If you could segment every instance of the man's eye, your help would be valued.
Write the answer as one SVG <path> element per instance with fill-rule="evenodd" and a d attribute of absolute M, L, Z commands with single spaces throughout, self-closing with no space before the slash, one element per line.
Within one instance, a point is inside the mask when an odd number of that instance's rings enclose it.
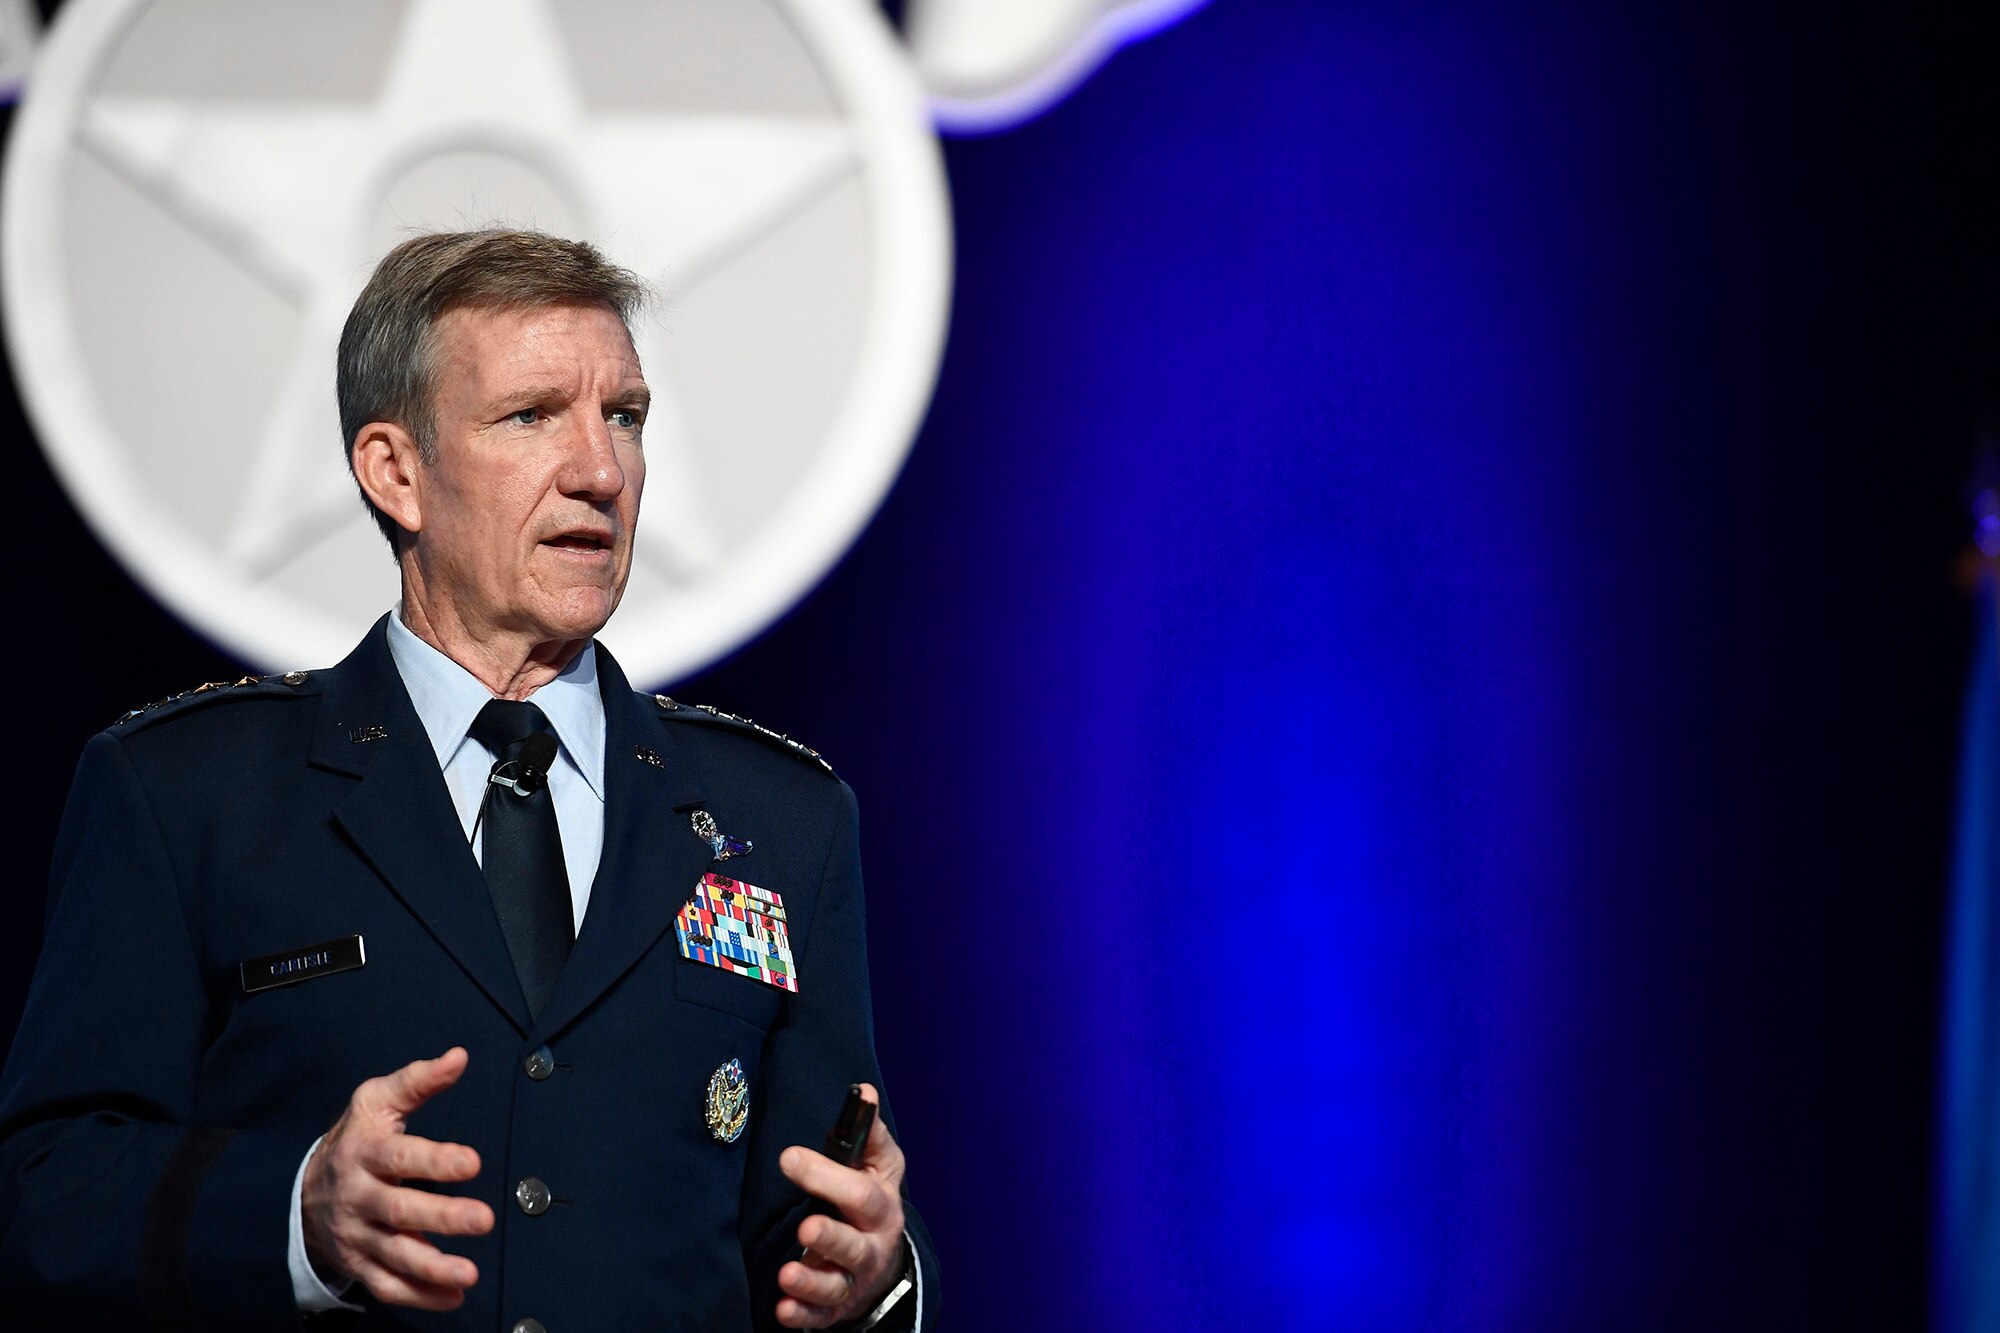
<path fill-rule="evenodd" d="M 636 411 L 628 409 L 616 409 L 609 414 L 609 419 L 614 426 L 623 429 L 638 429 L 641 423 L 639 415 Z"/>
<path fill-rule="evenodd" d="M 539 409 L 531 407 L 518 410 L 511 414 L 510 419 L 517 424 L 526 426 L 535 424 L 540 418 Z"/>

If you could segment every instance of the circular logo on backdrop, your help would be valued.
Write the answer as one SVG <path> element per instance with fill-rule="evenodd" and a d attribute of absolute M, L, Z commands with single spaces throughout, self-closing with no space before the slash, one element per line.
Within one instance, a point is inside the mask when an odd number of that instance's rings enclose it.
<path fill-rule="evenodd" d="M 881 17 L 868 5 L 809 0 L 348 0 L 338 5 L 257 0 L 73 0 L 41 50 L 9 150 L 0 255 L 15 376 L 55 471 L 96 533 L 146 587 L 198 630 L 262 666 L 334 661 L 396 597 L 395 569 L 347 474 L 333 391 L 334 348 L 347 311 L 380 254 L 412 231 L 511 223 L 588 239 L 653 282 L 664 298 L 633 330 L 656 404 L 647 428 L 648 475 L 631 581 L 605 638 L 638 681 L 685 675 L 739 645 L 784 612 L 825 574 L 879 505 L 907 453 L 934 381 L 949 298 L 949 201 L 921 90 Z"/>

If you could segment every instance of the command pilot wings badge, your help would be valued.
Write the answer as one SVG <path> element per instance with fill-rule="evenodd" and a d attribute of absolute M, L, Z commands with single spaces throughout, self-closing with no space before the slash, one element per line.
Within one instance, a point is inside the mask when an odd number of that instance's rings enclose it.
<path fill-rule="evenodd" d="M 779 894 L 711 872 L 704 874 L 677 916 L 676 927 L 682 957 L 796 993 L 800 987 L 787 935 L 785 910 Z"/>

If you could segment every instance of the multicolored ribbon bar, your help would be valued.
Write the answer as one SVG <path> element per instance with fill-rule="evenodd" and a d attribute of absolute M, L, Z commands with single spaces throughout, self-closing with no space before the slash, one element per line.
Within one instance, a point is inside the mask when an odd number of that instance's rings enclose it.
<path fill-rule="evenodd" d="M 798 979 L 786 932 L 786 914 L 779 894 L 710 871 L 704 875 L 677 916 L 676 926 L 681 956 L 795 993 L 799 990 Z"/>

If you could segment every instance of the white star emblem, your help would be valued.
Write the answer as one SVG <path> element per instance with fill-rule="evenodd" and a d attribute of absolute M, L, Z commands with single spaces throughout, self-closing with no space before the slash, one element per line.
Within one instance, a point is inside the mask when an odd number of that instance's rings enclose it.
<path fill-rule="evenodd" d="M 174 607 L 251 658 L 296 658 L 301 624 L 358 606 L 382 607 L 388 560 L 367 575 L 372 590 L 298 608 L 372 529 L 344 467 L 332 386 L 338 330 L 376 258 L 405 232 L 503 222 L 589 238 L 659 287 L 666 320 L 638 320 L 634 338 L 656 395 L 647 435 L 649 482 L 630 589 L 611 637 L 660 639 L 665 614 L 679 642 L 628 663 L 642 680 L 688 671 L 757 631 L 825 572 L 892 481 L 927 394 L 941 335 L 947 265 L 942 183 L 916 85 L 872 12 L 822 0 L 741 0 L 723 12 L 689 9 L 683 31 L 739 24 L 738 40 L 782 38 L 807 50 L 784 56 L 817 93 L 742 99 L 660 96 L 651 106 L 595 97 L 551 0 L 410 0 L 372 98 L 206 96 L 194 69 L 168 95 L 103 78 L 145 11 L 179 10 L 178 22 L 214 22 L 176 0 L 78 0 L 52 34 L 23 115 L 21 167 L 9 161 L 8 328 L 46 447 L 106 541 Z M 93 472 L 154 444 L 63 419 L 72 409 L 49 400 L 98 375 L 88 327 L 62 350 L 48 331 L 72 325 L 77 299 L 53 252 L 98 243 L 97 228 L 63 212 L 73 172 L 36 170 L 64 154 L 81 155 L 199 239 L 290 313 L 295 335 L 246 439 L 230 442 L 239 477 L 215 512 L 174 523 L 154 495 L 91 491 Z M 776 238 L 842 206 L 840 224 L 864 249 L 850 256 L 857 326 L 810 339 L 811 365 L 753 367 L 729 379 L 698 363 L 713 307 L 728 306 L 736 346 L 751 316 L 781 331 L 803 319 L 784 305 L 801 284 L 763 283 L 747 316 L 738 290 L 712 301 L 704 289 Z M 755 372 L 811 383 L 827 364 L 850 369 L 852 383 L 820 385 L 814 442 L 795 420 L 761 422 L 787 383 L 754 381 Z M 352 623 L 314 634 L 331 652 L 354 637 Z M 216 584 L 237 606 L 203 608 L 204 583 Z M 757 428 L 779 440 L 769 461 L 752 449 Z M 161 346 L 165 358 L 200 350 Z M 609 31 L 604 42 L 644 40 Z"/>
<path fill-rule="evenodd" d="M 812 201 L 858 167 L 850 136 L 838 119 L 714 114 L 589 116 L 546 0 L 414 0 L 379 98 L 370 106 L 296 103 L 278 108 L 106 95 L 88 106 L 80 129 L 83 147 L 209 239 L 299 311 L 304 325 L 297 350 L 276 395 L 222 547 L 255 577 L 273 574 L 330 526 L 353 521 L 357 501 L 351 481 L 325 463 L 337 440 L 327 388 L 341 325 L 382 245 L 369 213 L 415 176 L 408 225 L 469 225 L 502 218 L 589 235 L 615 224 L 618 256 L 669 292 L 686 291 L 736 247 Z M 674 452 L 655 448 L 656 486 L 673 513 L 649 512 L 645 547 L 670 578 L 695 576 L 715 554 L 694 474 Z M 499 216 L 429 217 L 425 204 L 458 207 L 452 159 L 481 158 L 514 164 L 522 193 L 511 198 L 469 197 L 470 206 Z M 462 163 L 461 179 L 485 164 Z"/>

